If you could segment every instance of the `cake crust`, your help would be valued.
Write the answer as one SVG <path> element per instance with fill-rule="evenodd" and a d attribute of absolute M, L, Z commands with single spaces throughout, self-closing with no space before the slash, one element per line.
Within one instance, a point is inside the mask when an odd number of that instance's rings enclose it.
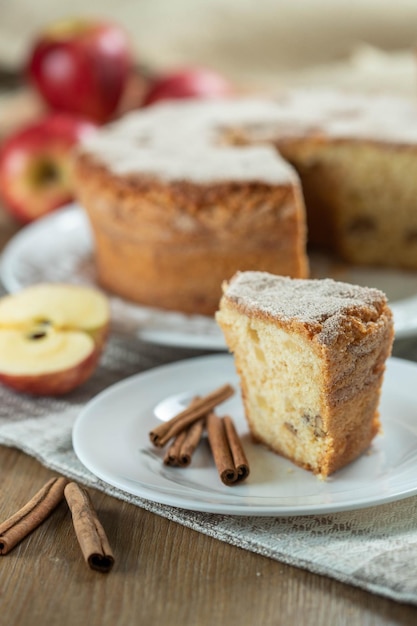
<path fill-rule="evenodd" d="M 75 164 L 81 204 L 86 208 L 94 236 L 96 265 L 99 281 L 102 286 L 128 299 L 145 305 L 193 313 L 213 315 L 217 308 L 221 293 L 221 283 L 239 270 L 259 269 L 291 276 L 307 276 L 309 271 L 305 250 L 306 234 L 304 206 L 299 188 L 288 183 L 272 186 L 263 182 L 225 182 L 209 185 L 199 185 L 185 181 L 167 184 L 152 177 L 131 176 L 120 178 L 111 174 L 93 158 L 85 155 Z"/>

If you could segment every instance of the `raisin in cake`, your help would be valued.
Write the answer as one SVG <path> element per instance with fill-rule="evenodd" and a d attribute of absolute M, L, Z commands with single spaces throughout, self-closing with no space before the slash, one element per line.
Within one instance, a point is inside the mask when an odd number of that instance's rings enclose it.
<path fill-rule="evenodd" d="M 216 317 L 234 359 L 240 377 L 242 396 L 248 423 L 253 437 L 300 466 L 325 477 L 354 460 L 366 450 L 379 430 L 378 404 L 386 359 L 390 354 L 393 338 L 392 314 L 384 294 L 378 290 L 345 284 L 331 280 L 290 279 L 263 272 L 248 272 L 236 274 L 225 287 Z"/>

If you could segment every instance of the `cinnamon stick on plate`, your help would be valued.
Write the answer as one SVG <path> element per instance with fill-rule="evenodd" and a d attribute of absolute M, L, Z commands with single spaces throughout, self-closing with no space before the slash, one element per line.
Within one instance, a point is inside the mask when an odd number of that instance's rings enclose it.
<path fill-rule="evenodd" d="M 187 430 L 187 435 L 180 449 L 179 456 L 179 464 L 184 467 L 189 465 L 191 462 L 192 456 L 200 441 L 204 430 L 205 424 L 205 417 L 198 420 L 198 421 L 193 423 Z"/>
<path fill-rule="evenodd" d="M 201 439 L 204 428 L 204 418 L 200 418 L 186 429 L 178 434 L 169 448 L 164 458 L 164 463 L 167 465 L 181 467 L 187 467 L 191 462 L 192 456 Z"/>
<path fill-rule="evenodd" d="M 245 479 L 249 474 L 249 465 L 240 440 L 233 423 L 230 417 L 220 418 L 213 411 L 207 417 L 207 430 L 209 442 L 213 456 L 220 478 L 225 485 L 230 486 Z"/>
<path fill-rule="evenodd" d="M 162 447 L 171 439 L 187 427 L 210 411 L 219 404 L 227 399 L 235 393 L 232 385 L 226 384 L 207 395 L 202 397 L 197 401 L 175 416 L 170 420 L 159 425 L 150 432 L 150 437 L 151 441 L 155 446 Z"/>
<path fill-rule="evenodd" d="M 24 538 L 28 535 L 46 519 L 64 498 L 64 489 L 69 480 L 63 477 L 58 477 L 50 480 L 18 511 L 7 520 L 0 524 L 0 555 L 5 555 Z"/>
<path fill-rule="evenodd" d="M 65 486 L 65 497 L 72 514 L 74 529 L 82 552 L 85 560 L 91 568 L 103 572 L 109 572 L 114 563 L 114 557 L 106 535 L 94 509 L 88 493 L 73 481 Z"/>
<path fill-rule="evenodd" d="M 164 457 L 164 464 L 171 466 L 179 466 L 180 449 L 185 440 L 187 436 L 187 429 L 185 429 L 176 436 L 173 442 L 168 449 Z"/>
<path fill-rule="evenodd" d="M 250 471 L 249 464 L 240 439 L 235 427 L 233 420 L 230 416 L 226 415 L 223 419 L 227 440 L 229 445 L 237 475 L 237 481 L 241 481 L 248 477 Z"/>

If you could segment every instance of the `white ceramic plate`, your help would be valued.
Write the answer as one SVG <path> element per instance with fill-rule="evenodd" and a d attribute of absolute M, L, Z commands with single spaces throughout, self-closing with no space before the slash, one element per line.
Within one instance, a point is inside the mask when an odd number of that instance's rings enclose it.
<path fill-rule="evenodd" d="M 23 228 L 9 243 L 3 252 L 0 270 L 0 277 L 7 291 L 13 292 L 36 282 L 47 281 L 61 281 L 96 284 L 95 272 L 92 255 L 93 243 L 87 218 L 79 205 L 74 204 L 51 214 Z M 161 344 L 204 349 L 225 350 L 224 336 L 213 319 L 205 316 L 191 316 L 138 306 L 111 295 L 113 317 L 123 329 L 136 332 L 143 340 Z M 311 260 L 312 275 L 316 277 L 330 276 L 338 280 L 380 288 L 388 295 L 394 314 L 396 337 L 405 337 L 417 334 L 417 272 L 409 272 L 383 269 L 357 268 L 335 262 L 324 255 L 315 255 Z"/>
<path fill-rule="evenodd" d="M 325 481 L 321 480 L 250 440 L 242 408 L 233 361 L 229 354 L 196 358 L 160 367 L 124 380 L 101 393 L 86 406 L 76 421 L 73 432 L 73 447 L 81 462 L 96 476 L 121 490 L 148 500 L 191 510 L 226 514 L 274 516 L 305 515 L 356 509 L 401 499 L 417 493 L 417 364 L 392 358 L 388 361 L 380 407 L 384 433 L 376 438 L 369 452 Z M 237 393 L 218 408 L 218 412 L 232 415 L 243 441 L 252 472 L 244 483 L 231 487 L 224 486 L 219 478 L 206 441 L 201 442 L 189 467 L 184 469 L 167 467 L 162 462 L 164 452 L 150 444 L 148 433 L 158 422 L 154 412 L 161 401 L 172 396 L 209 392 L 226 382 L 236 385 Z"/>

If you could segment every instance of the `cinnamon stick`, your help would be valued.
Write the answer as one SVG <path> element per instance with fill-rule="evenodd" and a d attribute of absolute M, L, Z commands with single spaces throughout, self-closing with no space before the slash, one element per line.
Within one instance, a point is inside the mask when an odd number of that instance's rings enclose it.
<path fill-rule="evenodd" d="M 185 440 L 187 436 L 187 429 L 178 434 L 169 448 L 166 453 L 164 459 L 164 464 L 171 466 L 178 466 L 179 464 L 180 449 Z"/>
<path fill-rule="evenodd" d="M 249 474 L 250 469 L 240 440 L 233 423 L 230 417 L 220 418 L 212 411 L 207 417 L 207 430 L 209 442 L 217 469 L 222 482 L 228 486 L 230 486 L 245 479 Z"/>
<path fill-rule="evenodd" d="M 114 557 L 105 532 L 98 518 L 93 506 L 88 492 L 74 482 L 71 482 L 66 485 L 64 493 L 69 507 L 71 511 L 74 528 L 79 544 L 85 560 L 91 569 L 97 570 L 103 572 L 108 572 L 113 567 L 114 561 Z"/>
<path fill-rule="evenodd" d="M 179 464 L 183 467 L 188 466 L 191 462 L 192 456 L 200 441 L 204 430 L 205 424 L 205 420 L 204 418 L 195 422 L 189 427 L 187 432 L 187 436 L 180 449 L 179 460 Z"/>
<path fill-rule="evenodd" d="M 241 481 L 247 478 L 250 472 L 250 467 L 239 436 L 237 432 L 233 421 L 230 416 L 226 415 L 223 419 L 225 428 L 226 435 L 237 474 L 237 481 Z"/>
<path fill-rule="evenodd" d="M 161 424 L 152 430 L 149 435 L 151 441 L 155 446 L 162 447 L 180 432 L 197 420 L 211 411 L 215 407 L 235 393 L 232 385 L 226 384 L 207 395 L 202 397 L 197 401 L 175 416 L 170 420 Z"/>
<path fill-rule="evenodd" d="M 201 439 L 204 428 L 204 419 L 200 418 L 186 429 L 178 434 L 172 444 L 169 448 L 164 458 L 164 463 L 171 466 L 186 467 L 191 463 L 192 456 Z"/>
<path fill-rule="evenodd" d="M 43 522 L 52 512 L 64 498 L 64 489 L 69 480 L 63 477 L 58 477 L 50 480 L 18 511 L 7 520 L 0 524 L 0 555 L 6 555 L 9 551 Z"/>
<path fill-rule="evenodd" d="M 207 430 L 210 447 L 212 451 L 213 456 L 220 478 L 224 484 L 229 486 L 234 484 L 237 479 L 237 471 L 235 467 L 228 442 L 223 420 L 217 416 L 214 412 L 210 412 L 207 418 Z"/>

